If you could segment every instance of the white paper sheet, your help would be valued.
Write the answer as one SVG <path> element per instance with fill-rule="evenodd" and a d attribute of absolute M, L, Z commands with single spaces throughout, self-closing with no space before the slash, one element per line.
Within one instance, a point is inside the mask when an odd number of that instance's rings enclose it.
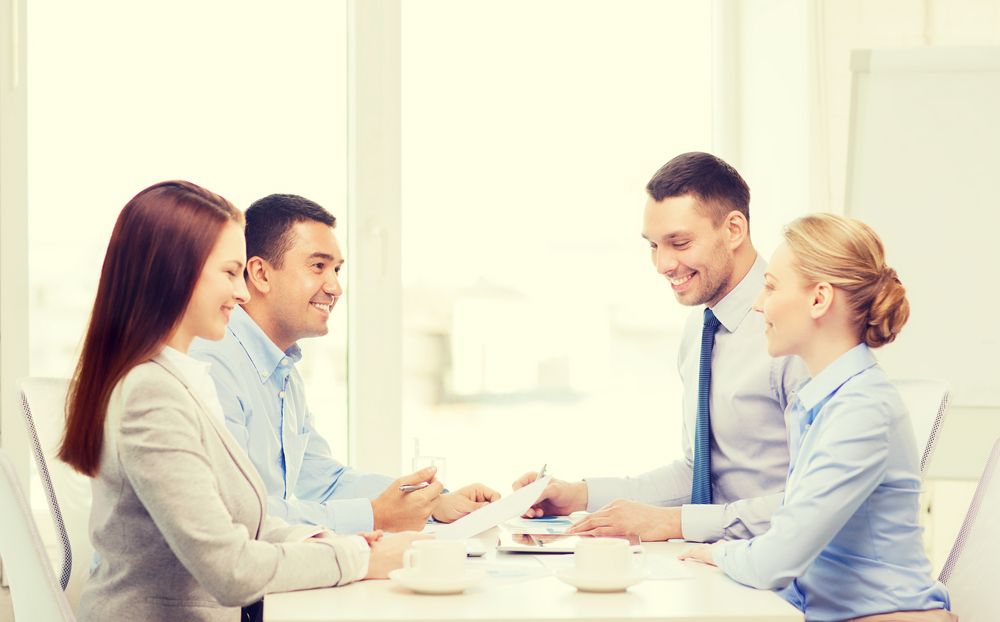
<path fill-rule="evenodd" d="M 456 521 L 450 524 L 437 526 L 434 532 L 437 538 L 450 540 L 471 538 L 510 519 L 523 515 L 540 497 L 551 477 L 544 477 L 497 500 L 488 504 Z"/>

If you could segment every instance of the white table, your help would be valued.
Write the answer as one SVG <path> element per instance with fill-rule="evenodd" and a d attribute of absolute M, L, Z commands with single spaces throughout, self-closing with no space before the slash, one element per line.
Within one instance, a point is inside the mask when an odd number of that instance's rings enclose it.
<path fill-rule="evenodd" d="M 551 575 L 515 582 L 489 578 L 462 594 L 439 596 L 415 594 L 389 581 L 363 581 L 343 587 L 268 595 L 265 600 L 265 622 L 392 622 L 436 620 L 478 622 L 553 622 L 567 620 L 703 622 L 802 622 L 802 614 L 774 593 L 748 588 L 733 581 L 716 568 L 687 561 L 692 577 L 683 579 L 647 580 L 620 593 L 600 594 L 580 592 Z M 653 543 L 644 545 L 647 555 L 676 555 L 690 545 L 681 543 Z M 525 561 L 520 557 L 490 551 L 489 555 L 497 562 Z"/>

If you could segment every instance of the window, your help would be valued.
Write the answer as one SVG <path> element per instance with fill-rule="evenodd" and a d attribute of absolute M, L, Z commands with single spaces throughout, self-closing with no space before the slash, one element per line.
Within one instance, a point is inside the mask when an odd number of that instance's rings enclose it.
<path fill-rule="evenodd" d="M 680 456 L 680 385 L 676 368 L 677 341 L 687 313 L 650 265 L 648 246 L 640 236 L 646 183 L 658 167 L 679 152 L 708 149 L 710 137 L 709 5 L 675 2 L 467 2 L 402 3 L 402 135 L 403 393 L 403 464 L 409 466 L 411 453 L 445 456 L 450 486 L 477 479 L 503 489 L 521 472 L 547 465 L 559 477 L 636 473 Z"/>
<path fill-rule="evenodd" d="M 298 193 L 319 202 L 343 220 L 346 201 L 346 2 L 312 1 L 278 5 L 231 1 L 206 3 L 189 0 L 158 6 L 120 0 L 96 4 L 32 3 L 29 24 L 29 227 L 31 375 L 69 377 L 75 365 L 110 233 L 120 209 L 136 192 L 155 182 L 173 178 L 188 179 L 221 194 L 243 210 L 255 199 L 274 192 Z M 346 455 L 346 313 L 333 316 L 330 336 L 304 343 L 303 372 L 318 425 L 341 457 Z"/>

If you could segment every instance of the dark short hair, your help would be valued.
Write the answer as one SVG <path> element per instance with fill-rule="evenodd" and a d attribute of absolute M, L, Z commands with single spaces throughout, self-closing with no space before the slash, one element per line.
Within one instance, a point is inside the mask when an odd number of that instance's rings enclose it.
<path fill-rule="evenodd" d="M 735 210 L 741 212 L 749 223 L 749 209 L 750 193 L 748 185 L 733 167 L 718 157 L 704 152 L 688 152 L 675 157 L 659 169 L 647 184 L 646 191 L 657 203 L 667 198 L 688 195 L 693 195 L 712 218 L 716 225 L 720 224 L 728 213 Z"/>
<path fill-rule="evenodd" d="M 330 227 L 336 227 L 336 218 L 319 204 L 300 196 L 289 194 L 272 194 L 256 201 L 248 208 L 245 215 L 246 221 L 245 233 L 247 257 L 259 256 L 278 268 L 282 267 L 284 256 L 292 244 L 291 228 L 299 222 L 314 221 L 322 223 Z"/>

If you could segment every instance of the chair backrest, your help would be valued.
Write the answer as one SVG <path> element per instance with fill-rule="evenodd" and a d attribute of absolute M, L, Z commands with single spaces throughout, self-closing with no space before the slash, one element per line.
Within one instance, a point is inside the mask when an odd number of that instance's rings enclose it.
<path fill-rule="evenodd" d="M 56 578 L 31 513 L 30 505 L 19 484 L 13 467 L 5 451 L 0 448 L 0 497 L 4 509 L 0 514 L 0 555 L 4 562 L 5 575 L 8 579 L 15 620 L 38 622 L 65 622 L 74 620 L 69 604 Z"/>
<path fill-rule="evenodd" d="M 997 528 L 1000 523 L 1000 439 L 993 448 L 961 528 L 939 578 L 949 588 L 952 604 L 952 611 L 957 614 L 962 622 L 994 622 L 1000 618 L 1000 604 L 998 604 L 996 582 L 1000 572 L 1000 532 Z"/>
<path fill-rule="evenodd" d="M 69 381 L 61 378 L 26 378 L 19 382 L 21 407 L 42 489 L 49 507 L 61 556 L 59 567 L 59 578 L 71 606 L 75 608 L 79 600 L 80 591 L 89 574 L 93 551 L 89 538 L 89 518 L 92 494 L 90 480 L 58 459 L 57 454 L 63 432 L 65 419 L 65 404 Z"/>
<path fill-rule="evenodd" d="M 917 445 L 918 452 L 922 452 L 920 464 L 921 475 L 925 477 L 933 455 L 948 408 L 950 397 L 950 387 L 945 381 L 928 379 L 902 379 L 893 381 L 908 409 Z"/>

